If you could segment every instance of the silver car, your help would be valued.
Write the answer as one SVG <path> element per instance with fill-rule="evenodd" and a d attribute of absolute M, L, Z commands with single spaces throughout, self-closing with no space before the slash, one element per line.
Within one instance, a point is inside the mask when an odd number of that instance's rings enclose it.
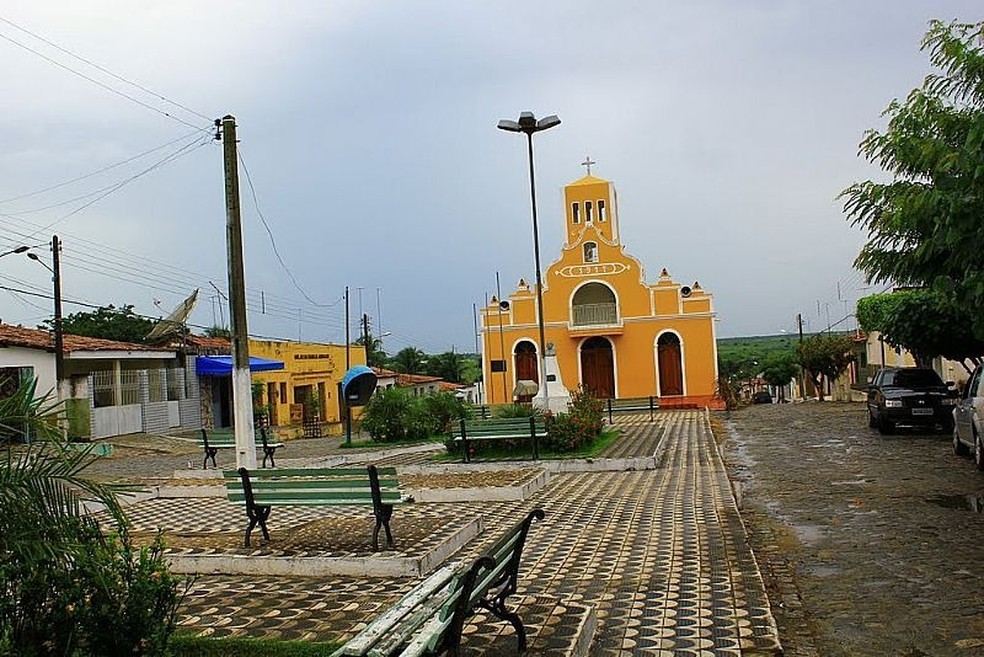
<path fill-rule="evenodd" d="M 982 435 L 984 431 L 984 388 L 982 381 L 984 377 L 984 366 L 978 366 L 974 372 L 967 384 L 954 409 L 953 449 L 956 454 L 962 456 L 972 452 L 977 470 L 984 470 L 984 447 Z"/>

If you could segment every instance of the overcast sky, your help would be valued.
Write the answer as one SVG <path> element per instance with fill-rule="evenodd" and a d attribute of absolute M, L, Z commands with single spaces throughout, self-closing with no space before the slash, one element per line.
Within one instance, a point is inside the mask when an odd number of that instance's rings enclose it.
<path fill-rule="evenodd" d="M 812 331 L 841 320 L 868 290 L 851 265 L 864 236 L 846 222 L 836 195 L 853 181 L 880 176 L 856 154 L 864 130 L 884 125 L 881 113 L 893 98 L 905 96 L 930 69 L 918 45 L 931 19 L 979 21 L 980 0 L 613 2 L 310 1 L 262 2 L 7 0 L 0 11 L 0 253 L 22 244 L 43 246 L 54 232 L 63 240 L 63 297 L 96 305 L 130 303 L 147 316 L 167 313 L 196 287 L 202 288 L 192 325 L 227 324 L 226 281 L 225 212 L 221 145 L 212 139 L 211 120 L 229 113 L 237 119 L 244 172 L 240 170 L 251 334 L 337 343 L 344 340 L 343 288 L 350 285 L 353 340 L 362 306 L 392 353 L 410 344 L 429 352 L 475 350 L 472 307 L 494 292 L 497 270 L 505 292 L 534 275 L 525 137 L 496 130 L 496 122 L 525 110 L 560 116 L 563 125 L 535 137 L 541 256 L 545 266 L 559 255 L 563 222 L 562 187 L 583 175 L 585 155 L 596 161 L 593 173 L 617 185 L 622 237 L 628 252 L 642 260 L 651 283 L 663 267 L 684 284 L 697 280 L 715 296 L 719 337 L 795 332 L 798 312 Z M 0 310 L 3 322 L 34 326 L 50 315 L 50 276 L 39 264 L 17 254 L 0 258 L 0 287 Z"/>

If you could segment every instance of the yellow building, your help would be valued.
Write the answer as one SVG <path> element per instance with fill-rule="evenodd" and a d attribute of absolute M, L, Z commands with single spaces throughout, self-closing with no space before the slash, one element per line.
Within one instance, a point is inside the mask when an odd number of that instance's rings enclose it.
<path fill-rule="evenodd" d="M 712 296 L 696 282 L 688 286 L 673 280 L 664 268 L 654 284 L 647 283 L 642 263 L 626 253 L 620 239 L 615 189 L 612 183 L 589 174 L 565 187 L 565 240 L 560 257 L 544 271 L 543 299 L 546 349 L 547 390 L 551 407 L 561 384 L 570 391 L 582 386 L 602 398 L 659 397 L 662 406 L 722 406 L 716 396 L 717 358 Z M 504 300 L 495 299 L 482 311 L 483 369 L 487 397 L 492 404 L 529 399 L 519 381 L 540 382 L 535 288 L 521 279 L 516 290 Z"/>
<path fill-rule="evenodd" d="M 317 417 L 338 432 L 342 418 L 338 387 L 346 371 L 346 349 L 344 345 L 250 339 L 249 349 L 251 356 L 282 362 L 285 369 L 252 374 L 253 385 L 262 384 L 261 403 L 269 409 L 268 423 L 272 426 L 295 425 Z M 354 345 L 349 352 L 350 366 L 365 364 L 365 349 Z"/>

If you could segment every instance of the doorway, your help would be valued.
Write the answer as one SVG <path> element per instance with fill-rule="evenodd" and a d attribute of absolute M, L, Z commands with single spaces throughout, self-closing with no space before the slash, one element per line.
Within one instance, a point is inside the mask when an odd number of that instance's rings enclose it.
<path fill-rule="evenodd" d="M 659 396 L 680 396 L 684 394 L 683 385 L 682 358 L 681 342 L 677 334 L 666 332 L 659 336 L 657 343 L 657 354 L 659 378 Z"/>
<path fill-rule="evenodd" d="M 600 337 L 592 337 L 582 344 L 580 357 L 582 382 L 584 388 L 597 398 L 602 399 L 615 398 L 614 356 L 612 345 L 607 339 Z"/>

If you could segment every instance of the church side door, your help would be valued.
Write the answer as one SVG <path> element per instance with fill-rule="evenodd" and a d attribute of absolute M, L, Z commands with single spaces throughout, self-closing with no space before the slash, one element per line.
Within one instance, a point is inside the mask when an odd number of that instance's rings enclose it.
<path fill-rule="evenodd" d="M 581 362 L 582 386 L 598 399 L 615 398 L 614 364 L 612 345 L 604 338 L 597 337 L 587 340 L 583 345 L 581 351 Z"/>
<path fill-rule="evenodd" d="M 683 383 L 682 370 L 681 347 L 679 339 L 675 334 L 665 333 L 659 338 L 657 349 L 660 388 L 659 392 L 660 396 L 676 396 L 683 395 Z"/>
<path fill-rule="evenodd" d="M 517 385 L 520 381 L 531 381 L 539 383 L 538 368 L 538 357 L 536 351 L 536 347 L 530 342 L 524 341 L 517 344 L 515 348 L 514 361 Z M 529 402 L 532 399 L 532 395 L 517 395 L 515 400 L 521 403 Z"/>

